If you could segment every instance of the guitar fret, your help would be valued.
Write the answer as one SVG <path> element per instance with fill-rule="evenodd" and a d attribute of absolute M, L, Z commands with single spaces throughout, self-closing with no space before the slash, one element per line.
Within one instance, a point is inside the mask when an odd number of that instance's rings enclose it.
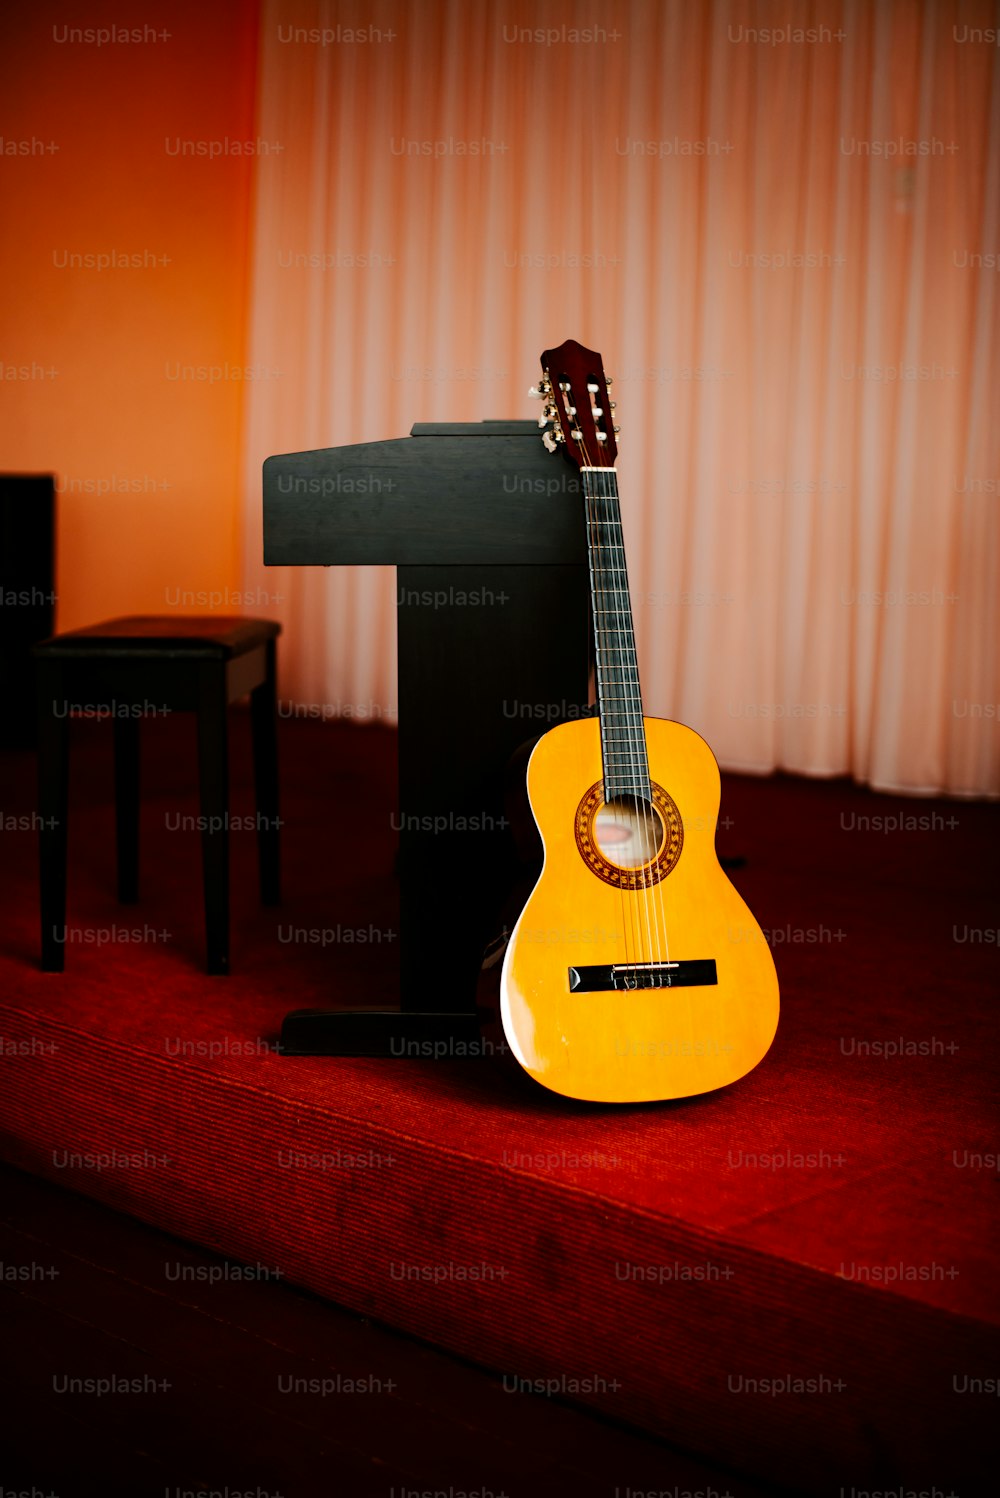
<path fill-rule="evenodd" d="M 594 635 L 596 679 L 606 797 L 621 796 L 650 797 L 650 784 L 638 669 L 615 471 L 581 470 L 587 507 L 587 536 Z"/>

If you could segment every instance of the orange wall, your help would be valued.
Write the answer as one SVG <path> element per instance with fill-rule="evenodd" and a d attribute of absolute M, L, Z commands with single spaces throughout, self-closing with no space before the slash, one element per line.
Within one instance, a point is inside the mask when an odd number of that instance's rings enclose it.
<path fill-rule="evenodd" d="M 235 589 L 238 584 L 238 479 L 244 337 L 252 158 L 171 155 L 177 139 L 204 143 L 253 140 L 257 7 L 253 0 L 183 0 L 147 6 L 96 2 L 85 7 L 42 3 L 7 13 L 0 42 L 0 197 L 4 204 L 0 241 L 0 366 L 0 470 L 55 472 L 58 484 L 57 618 L 63 629 L 122 612 L 167 612 L 183 594 Z M 144 40 L 74 40 L 68 28 L 134 27 Z M 140 257 L 140 264 L 78 268 L 63 263 L 71 255 Z M 220 378 L 199 378 L 186 371 L 214 367 Z"/>

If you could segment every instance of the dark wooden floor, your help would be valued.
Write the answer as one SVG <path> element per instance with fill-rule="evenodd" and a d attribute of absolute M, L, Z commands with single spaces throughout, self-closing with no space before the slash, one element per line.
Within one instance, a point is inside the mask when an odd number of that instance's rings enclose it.
<path fill-rule="evenodd" d="M 763 1489 L 700 1465 L 645 1437 L 607 1424 L 555 1398 L 504 1390 L 506 1381 L 281 1283 L 263 1266 L 240 1266 L 185 1244 L 86 1199 L 0 1166 L 0 1493 L 22 1492 L 64 1498 L 218 1495 L 222 1498 L 368 1498 L 552 1495 L 613 1498 L 650 1491 L 703 1498 L 760 1498 Z"/>

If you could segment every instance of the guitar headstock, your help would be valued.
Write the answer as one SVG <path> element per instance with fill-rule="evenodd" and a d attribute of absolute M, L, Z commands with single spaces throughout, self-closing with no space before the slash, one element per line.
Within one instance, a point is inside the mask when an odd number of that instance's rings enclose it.
<path fill-rule="evenodd" d="M 609 399 L 608 388 L 613 382 L 604 372 L 601 355 L 569 339 L 557 349 L 546 350 L 541 356 L 543 379 L 529 393 L 544 403 L 538 426 L 552 426 L 543 436 L 543 441 L 550 453 L 563 444 L 569 457 L 581 468 L 614 466 L 617 455 L 616 433 L 620 430 L 611 420 L 616 404 Z"/>

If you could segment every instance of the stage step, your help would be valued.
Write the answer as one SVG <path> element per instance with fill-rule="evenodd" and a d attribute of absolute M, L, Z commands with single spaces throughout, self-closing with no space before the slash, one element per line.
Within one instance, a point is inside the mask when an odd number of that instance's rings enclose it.
<path fill-rule="evenodd" d="M 0 1126 L 4 1159 L 234 1259 L 277 1266 L 287 1280 L 504 1374 L 656 1434 L 732 1469 L 809 1493 L 885 1487 L 892 1481 L 962 1493 L 984 1470 L 1000 1339 L 991 1243 L 995 1156 L 988 1068 L 991 964 L 983 948 L 952 940 L 951 926 L 987 920 L 968 867 L 992 829 L 980 808 L 958 807 L 960 831 L 932 847 L 954 872 L 895 843 L 858 846 L 853 884 L 838 823 L 842 807 L 898 811 L 899 803 L 843 786 L 727 780 L 724 801 L 750 860 L 739 884 L 774 941 L 784 994 L 776 1045 L 758 1069 L 728 1091 L 683 1103 L 616 1109 L 572 1104 L 518 1081 L 484 1057 L 394 1060 L 284 1058 L 274 1050 L 284 1012 L 340 997 L 385 1003 L 392 983 L 391 943 L 287 942 L 281 928 L 392 929 L 392 878 L 333 860 L 315 830 L 331 813 L 315 787 L 334 746 L 364 795 L 365 729 L 352 738 L 290 734 L 288 906 L 265 926 L 255 903 L 251 857 L 234 893 L 233 974 L 222 980 L 200 972 L 197 903 L 180 872 L 197 848 L 153 829 L 155 879 L 126 924 L 173 931 L 171 940 L 77 942 L 61 976 L 38 972 L 33 950 L 36 914 L 30 864 L 6 872 L 7 941 L 0 962 Z M 83 932 L 126 926 L 103 877 L 99 827 L 107 808 L 89 808 L 70 881 L 71 926 Z M 777 941 L 783 930 L 829 930 L 831 939 Z M 342 806 L 339 834 L 356 847 L 358 829 Z"/>

